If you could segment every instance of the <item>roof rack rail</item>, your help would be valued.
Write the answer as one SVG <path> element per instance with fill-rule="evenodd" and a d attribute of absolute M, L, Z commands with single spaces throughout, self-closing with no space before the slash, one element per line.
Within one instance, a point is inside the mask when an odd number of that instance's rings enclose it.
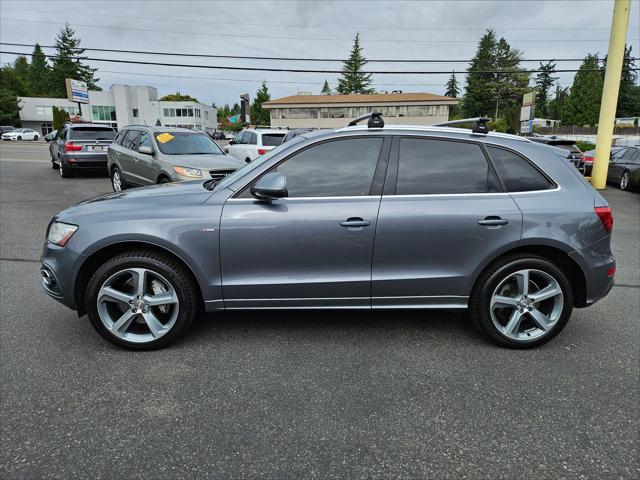
<path fill-rule="evenodd" d="M 472 127 L 471 129 L 473 133 L 489 134 L 489 128 L 487 123 L 492 121 L 492 118 L 482 117 L 476 117 L 474 118 L 470 118 L 453 120 L 432 125 L 435 126 L 453 126 L 465 124 L 472 123 Z"/>
<path fill-rule="evenodd" d="M 384 128 L 384 122 L 382 118 L 382 113 L 378 112 L 372 112 L 367 114 L 366 114 L 356 118 L 349 122 L 348 126 L 354 126 L 365 119 L 369 119 L 367 124 L 368 128 Z"/>

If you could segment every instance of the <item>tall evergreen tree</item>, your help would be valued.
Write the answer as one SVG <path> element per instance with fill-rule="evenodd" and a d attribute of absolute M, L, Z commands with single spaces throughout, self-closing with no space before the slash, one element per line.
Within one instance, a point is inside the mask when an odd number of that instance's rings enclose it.
<path fill-rule="evenodd" d="M 529 75 L 526 71 L 520 68 L 521 53 L 519 50 L 512 48 L 505 38 L 500 38 L 497 44 L 495 52 L 496 56 L 495 63 L 497 72 L 493 78 L 494 85 L 492 89 L 495 99 L 495 119 L 502 117 L 506 118 L 508 123 L 512 130 L 516 131 L 519 123 L 519 113 L 522 96 L 528 89 Z"/>
<path fill-rule="evenodd" d="M 598 120 L 603 86 L 603 80 L 599 66 L 599 60 L 597 54 L 588 54 L 585 58 L 574 78 L 570 93 L 562 112 L 562 123 L 568 125 L 596 125 Z"/>
<path fill-rule="evenodd" d="M 96 68 L 92 68 L 85 64 L 80 60 L 72 57 L 79 57 L 83 55 L 85 51 L 80 45 L 80 39 L 76 38 L 75 31 L 71 28 L 69 24 L 65 24 L 60 30 L 56 38 L 55 45 L 57 52 L 56 57 L 53 62 L 52 81 L 51 91 L 55 96 L 62 97 L 66 97 L 66 89 L 65 78 L 79 79 L 86 82 L 89 89 L 94 90 L 101 90 L 97 85 L 98 80 L 95 76 Z"/>
<path fill-rule="evenodd" d="M 322 88 L 321 92 L 323 95 L 327 95 L 331 94 L 331 88 L 330 88 L 327 80 L 326 79 Z"/>
<path fill-rule="evenodd" d="M 539 68 L 540 72 L 536 76 L 535 80 L 537 96 L 536 103 L 536 114 L 538 117 L 547 118 L 549 115 L 549 92 L 554 82 L 558 80 L 558 77 L 554 77 L 556 64 L 551 60 L 544 64 L 541 61 Z"/>
<path fill-rule="evenodd" d="M 0 125 L 9 125 L 18 126 L 20 125 L 19 114 L 20 109 L 17 92 L 16 91 L 16 77 L 12 67 L 8 66 L 0 68 Z"/>
<path fill-rule="evenodd" d="M 553 99 L 548 102 L 548 117 L 552 119 L 560 120 L 562 117 L 562 112 L 567 99 L 569 95 L 569 91 L 568 87 L 561 87 L 560 85 L 556 85 L 555 94 Z"/>
<path fill-rule="evenodd" d="M 40 45 L 36 43 L 32 56 L 29 72 L 29 79 L 28 84 L 32 95 L 37 96 L 46 96 L 50 94 L 50 86 L 51 68 L 48 63 L 45 55 Z"/>
<path fill-rule="evenodd" d="M 481 38 L 476 52 L 467 71 L 465 94 L 462 103 L 462 111 L 466 117 L 488 116 L 494 112 L 495 108 L 494 98 L 492 94 L 494 87 L 494 74 L 486 73 L 480 73 L 484 71 L 493 71 L 496 66 L 496 54 L 497 42 L 495 32 L 489 28 Z"/>
<path fill-rule="evenodd" d="M 632 56 L 632 46 L 625 46 L 622 71 L 621 75 L 616 114 L 617 117 L 631 117 L 640 116 L 640 86 L 636 85 L 638 76 L 635 70 L 636 64 Z M 606 68 L 607 60 L 606 56 L 603 62 L 603 77 Z"/>
<path fill-rule="evenodd" d="M 460 88 L 458 87 L 458 83 L 455 75 L 455 71 L 453 71 L 449 79 L 446 84 L 445 89 L 445 96 L 453 98 L 458 98 L 460 93 Z"/>
<path fill-rule="evenodd" d="M 256 93 L 256 95 L 250 107 L 250 114 L 251 122 L 256 125 L 270 125 L 270 111 L 262 107 L 262 104 L 269 101 L 271 97 L 265 81 L 263 81 L 260 89 Z"/>
<path fill-rule="evenodd" d="M 14 62 L 13 69 L 15 76 L 26 86 L 27 90 L 29 86 L 29 73 L 30 67 L 28 61 L 26 57 L 21 55 L 16 58 Z"/>
<path fill-rule="evenodd" d="M 371 74 L 363 73 L 362 69 L 368 63 L 363 55 L 358 33 L 355 37 L 354 44 L 348 59 L 343 62 L 342 75 L 338 81 L 337 92 L 340 94 L 367 94 L 374 93 L 374 89 L 370 87 L 372 82 Z"/>

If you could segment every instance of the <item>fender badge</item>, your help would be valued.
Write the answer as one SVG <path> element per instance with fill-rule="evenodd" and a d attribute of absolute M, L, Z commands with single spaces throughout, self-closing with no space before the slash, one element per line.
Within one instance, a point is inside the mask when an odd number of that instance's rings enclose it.
<path fill-rule="evenodd" d="M 216 229 L 214 228 L 202 228 L 202 231 L 205 232 L 215 232 Z"/>

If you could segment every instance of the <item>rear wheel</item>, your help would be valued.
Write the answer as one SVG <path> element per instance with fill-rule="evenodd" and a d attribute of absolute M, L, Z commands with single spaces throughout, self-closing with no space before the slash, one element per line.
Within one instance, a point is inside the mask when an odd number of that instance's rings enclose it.
<path fill-rule="evenodd" d="M 626 170 L 625 170 L 621 176 L 619 184 L 619 188 L 622 190 L 629 190 L 630 171 Z"/>
<path fill-rule="evenodd" d="M 112 187 L 114 192 L 118 192 L 122 191 L 126 189 L 126 185 L 123 179 L 121 171 L 118 167 L 113 167 L 111 175 L 111 179 Z"/>
<path fill-rule="evenodd" d="M 137 350 L 160 348 L 171 343 L 188 328 L 196 313 L 199 299 L 195 285 L 185 267 L 164 255 L 145 251 L 133 251 L 116 256 L 100 267 L 91 278 L 86 291 L 86 310 L 93 326 L 102 337 L 117 345 Z"/>
<path fill-rule="evenodd" d="M 475 287 L 470 300 L 471 316 L 477 328 L 497 343 L 504 346 L 516 348 L 528 348 L 540 345 L 550 340 L 564 328 L 571 315 L 573 303 L 572 290 L 564 273 L 549 261 L 541 257 L 523 254 L 509 257 L 493 264 L 484 271 Z"/>
<path fill-rule="evenodd" d="M 73 177 L 74 173 L 74 172 L 70 170 L 68 166 L 65 166 L 63 159 L 59 159 L 59 172 L 61 177 L 64 178 L 69 178 Z"/>

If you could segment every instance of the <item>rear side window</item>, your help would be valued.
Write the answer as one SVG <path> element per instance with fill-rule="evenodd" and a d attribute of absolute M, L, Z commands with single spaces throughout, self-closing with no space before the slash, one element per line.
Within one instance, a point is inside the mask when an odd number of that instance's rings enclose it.
<path fill-rule="evenodd" d="M 313 146 L 291 157 L 277 167 L 277 171 L 283 173 L 286 177 L 289 197 L 323 197 L 346 196 L 360 196 L 369 195 L 380 152 L 383 142 L 383 138 L 357 138 L 353 139 L 336 140 Z"/>
<path fill-rule="evenodd" d="M 265 146 L 275 146 L 280 145 L 283 141 L 285 134 L 263 134 L 262 137 L 262 145 Z"/>
<path fill-rule="evenodd" d="M 73 140 L 113 140 L 116 134 L 115 130 L 111 128 L 80 127 L 71 128 L 70 137 Z"/>
<path fill-rule="evenodd" d="M 508 192 L 517 192 L 543 190 L 549 189 L 553 187 L 552 183 L 536 168 L 524 158 L 510 151 L 504 149 L 488 146 L 487 148 L 499 176 L 506 188 Z"/>
<path fill-rule="evenodd" d="M 497 180 L 480 146 L 476 144 L 429 139 L 401 138 L 400 143 L 399 159 L 396 191 L 396 195 L 439 194 L 481 193 L 499 191 Z"/>
<path fill-rule="evenodd" d="M 141 131 L 137 130 L 129 130 L 124 140 L 122 145 L 126 148 L 132 150 L 137 150 L 139 142 Z"/>

